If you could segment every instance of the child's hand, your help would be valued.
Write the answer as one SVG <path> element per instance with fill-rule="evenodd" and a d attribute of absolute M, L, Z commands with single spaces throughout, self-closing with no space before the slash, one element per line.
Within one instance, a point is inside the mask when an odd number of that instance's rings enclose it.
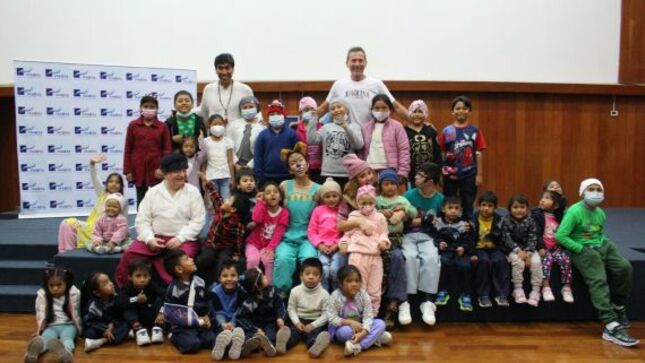
<path fill-rule="evenodd" d="M 412 219 L 411 225 L 414 227 L 418 227 L 422 225 L 422 219 L 420 218 L 416 218 Z"/>
<path fill-rule="evenodd" d="M 321 242 L 318 246 L 318 249 L 320 253 L 327 255 L 329 254 L 328 248 L 325 244 Z"/>
<path fill-rule="evenodd" d="M 383 240 L 382 240 L 378 242 L 378 246 L 381 251 L 384 251 L 388 249 L 388 242 Z"/>
<path fill-rule="evenodd" d="M 162 240 L 154 237 L 153 238 L 148 241 L 147 240 L 147 245 L 150 250 L 155 251 L 162 249 L 166 248 L 165 247 Z"/>
<path fill-rule="evenodd" d="M 367 336 L 367 331 L 363 329 L 362 328 L 360 332 L 358 332 L 352 336 L 352 342 L 354 343 L 358 343 L 362 340 Z"/>
<path fill-rule="evenodd" d="M 180 247 L 181 246 L 181 242 L 176 238 L 172 238 L 166 242 L 165 247 L 170 250 L 174 250 Z"/>
<path fill-rule="evenodd" d="M 163 313 L 158 313 L 154 322 L 154 325 L 161 326 L 163 325 L 165 321 Z"/>
<path fill-rule="evenodd" d="M 256 227 L 256 223 L 254 222 L 250 222 L 246 225 L 246 229 L 248 230 L 252 230 Z"/>
<path fill-rule="evenodd" d="M 160 170 L 162 169 L 156 169 L 154 173 L 155 174 L 155 178 L 159 179 L 163 179 L 164 177 L 164 175 L 162 171 Z"/>
<path fill-rule="evenodd" d="M 371 225 L 367 224 L 363 224 L 365 225 L 361 225 L 360 227 L 363 233 L 367 236 L 371 236 L 374 231 L 374 229 Z"/>
<path fill-rule="evenodd" d="M 340 244 L 339 245 L 339 249 L 340 253 L 345 254 L 347 254 L 347 243 L 342 243 Z"/>
<path fill-rule="evenodd" d="M 478 256 L 476 255 L 474 255 L 470 257 L 471 262 L 473 263 L 477 263 L 478 261 Z"/>
<path fill-rule="evenodd" d="M 307 324 L 304 328 L 304 332 L 306 333 L 309 333 L 315 329 L 315 327 L 310 323 L 311 324 Z"/>
<path fill-rule="evenodd" d="M 117 245 L 117 243 L 113 241 L 109 241 L 111 242 L 108 242 L 107 247 L 110 251 L 113 251 L 114 249 Z"/>
<path fill-rule="evenodd" d="M 220 324 L 223 330 L 227 330 L 231 331 L 235 328 L 233 324 L 229 322 L 227 323 Z"/>
<path fill-rule="evenodd" d="M 102 243 L 98 241 L 94 241 L 93 244 L 93 248 L 96 248 L 100 246 L 101 244 Z"/>
<path fill-rule="evenodd" d="M 447 250 L 448 246 L 448 245 L 445 241 L 441 241 L 439 244 L 439 249 L 443 251 Z"/>
<path fill-rule="evenodd" d="M 211 327 L 211 322 L 209 317 L 205 315 L 206 316 L 204 316 L 200 318 L 201 326 L 207 329 L 210 329 Z"/>
<path fill-rule="evenodd" d="M 137 302 L 142 304 L 146 302 L 147 301 L 147 297 L 144 293 L 142 289 L 139 294 L 137 296 Z"/>
<path fill-rule="evenodd" d="M 111 323 L 109 323 L 105 331 L 104 332 L 103 336 L 108 342 L 112 342 L 114 340 L 113 329 L 113 324 Z"/>
<path fill-rule="evenodd" d="M 300 322 L 296 324 L 295 327 L 298 332 L 302 332 L 301 333 L 305 331 L 305 325 Z"/>
<path fill-rule="evenodd" d="M 384 209 L 380 211 L 382 215 L 383 214 L 386 218 L 390 218 L 393 214 L 393 211 L 392 211 L 388 209 Z"/>
<path fill-rule="evenodd" d="M 90 164 L 93 165 L 103 162 L 107 160 L 107 158 L 105 155 L 101 154 L 99 154 L 92 156 L 90 159 Z"/>
<path fill-rule="evenodd" d="M 276 321 L 276 324 L 279 330 L 281 328 L 284 326 L 285 326 L 284 320 L 280 318 L 279 317 Z"/>
<path fill-rule="evenodd" d="M 546 253 L 546 250 L 543 248 L 542 248 L 538 250 L 538 254 L 539 252 L 540 257 L 544 257 Z"/>
<path fill-rule="evenodd" d="M 357 333 L 363 330 L 363 328 L 362 324 L 356 321 L 353 320 L 349 322 L 350 327 L 352 328 L 355 333 Z"/>
<path fill-rule="evenodd" d="M 205 173 L 201 171 L 199 171 L 198 174 L 201 181 L 204 187 L 204 189 L 206 189 L 206 185 L 209 181 Z"/>
<path fill-rule="evenodd" d="M 391 224 L 397 224 L 402 221 L 405 216 L 405 213 L 402 211 L 395 211 L 392 216 L 389 220 Z"/>
<path fill-rule="evenodd" d="M 476 177 L 476 186 L 480 186 L 483 182 L 483 176 L 479 174 L 477 174 Z"/>
<path fill-rule="evenodd" d="M 463 247 L 457 247 L 456 252 L 459 255 L 463 255 L 465 251 Z"/>
<path fill-rule="evenodd" d="M 337 244 L 333 245 L 328 247 L 328 254 L 331 255 L 335 253 L 339 248 Z"/>

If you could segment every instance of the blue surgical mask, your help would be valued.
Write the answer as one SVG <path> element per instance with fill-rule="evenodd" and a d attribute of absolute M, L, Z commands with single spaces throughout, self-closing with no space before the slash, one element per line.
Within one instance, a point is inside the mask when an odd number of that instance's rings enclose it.
<path fill-rule="evenodd" d="M 241 112 L 242 117 L 246 120 L 250 120 L 254 118 L 257 114 L 257 109 L 255 108 L 252 108 L 248 109 L 242 109 Z"/>
<path fill-rule="evenodd" d="M 603 202 L 604 198 L 604 192 L 590 191 L 585 191 L 584 194 L 584 200 L 585 204 L 591 207 L 595 207 L 599 205 Z"/>
<path fill-rule="evenodd" d="M 273 129 L 277 129 L 281 128 L 284 125 L 285 119 L 283 115 L 270 115 L 268 120 L 271 127 L 275 128 Z"/>
<path fill-rule="evenodd" d="M 313 112 L 310 111 L 302 113 L 302 119 L 307 122 L 309 122 L 312 118 L 312 113 Z"/>

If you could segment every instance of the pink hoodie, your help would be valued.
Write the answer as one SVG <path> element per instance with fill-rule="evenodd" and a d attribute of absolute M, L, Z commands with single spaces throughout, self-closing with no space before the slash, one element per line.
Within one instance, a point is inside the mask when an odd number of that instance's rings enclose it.
<path fill-rule="evenodd" d="M 270 215 L 265 202 L 258 199 L 252 214 L 252 220 L 256 225 L 247 238 L 247 243 L 251 244 L 260 249 L 267 248 L 274 251 L 282 239 L 289 223 L 289 214 L 287 208 L 281 207 L 279 212 L 274 216 Z"/>
<path fill-rule="evenodd" d="M 380 255 L 381 253 L 378 247 L 378 243 L 381 241 L 387 241 L 389 249 L 390 243 L 388 236 L 387 221 L 383 214 L 376 211 L 369 216 L 365 216 L 359 211 L 354 211 L 349 214 L 348 220 L 353 219 L 359 219 L 361 226 L 370 225 L 373 227 L 373 233 L 369 236 L 365 235 L 361 228 L 356 228 L 345 233 L 340 242 L 348 244 L 348 253 L 359 253 L 369 255 Z"/>
<path fill-rule="evenodd" d="M 343 234 L 337 229 L 337 222 L 338 208 L 331 208 L 324 204 L 318 206 L 313 210 L 308 227 L 308 238 L 312 245 L 317 248 L 322 243 L 327 246 L 332 246 L 337 244 Z"/>

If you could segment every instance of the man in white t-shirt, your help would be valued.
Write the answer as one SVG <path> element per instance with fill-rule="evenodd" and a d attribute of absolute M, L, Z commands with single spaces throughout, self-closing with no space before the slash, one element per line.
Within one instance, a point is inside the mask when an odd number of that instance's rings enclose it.
<path fill-rule="evenodd" d="M 248 96 L 253 96 L 253 91 L 249 86 L 241 82 L 232 80 L 235 64 L 233 56 L 227 53 L 222 53 L 217 56 L 214 61 L 215 71 L 220 81 L 209 83 L 204 89 L 200 106 L 195 109 L 195 113 L 203 118 L 206 123 L 211 115 L 218 114 L 224 116 L 225 120 L 230 121 L 235 120 L 241 117 L 239 103 L 242 98 Z"/>
<path fill-rule="evenodd" d="M 387 94 L 393 103 L 398 114 L 405 119 L 408 120 L 408 112 L 406 108 L 394 99 L 392 95 L 383 82 L 374 78 L 365 76 L 364 71 L 367 64 L 365 51 L 360 47 L 353 47 L 348 50 L 346 64 L 350 71 L 350 77 L 343 78 L 335 81 L 325 101 L 321 104 L 317 110 L 318 114 L 322 115 L 328 111 L 329 101 L 335 98 L 345 98 L 351 107 L 353 112 L 360 124 L 367 122 L 372 118 L 371 111 L 371 100 L 377 94 Z"/>

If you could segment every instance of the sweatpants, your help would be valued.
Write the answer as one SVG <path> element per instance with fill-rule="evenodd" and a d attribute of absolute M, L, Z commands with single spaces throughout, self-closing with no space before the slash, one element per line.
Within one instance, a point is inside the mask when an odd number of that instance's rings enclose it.
<path fill-rule="evenodd" d="M 416 232 L 403 235 L 402 250 L 405 260 L 406 266 L 407 294 L 416 294 L 418 290 L 426 293 L 433 294 L 437 293 L 441 268 L 441 264 L 437 248 L 434 244 L 433 239 L 425 233 Z"/>
<path fill-rule="evenodd" d="M 274 345 L 276 344 L 277 332 L 278 328 L 276 323 L 274 319 L 273 321 L 266 323 L 261 323 L 256 325 L 256 327 L 262 330 L 270 342 Z M 245 341 L 255 336 L 256 331 L 245 330 Z"/>
<path fill-rule="evenodd" d="M 262 264 L 264 273 L 267 277 L 269 284 L 272 284 L 273 279 L 274 259 L 274 255 L 268 256 L 262 253 L 266 248 L 261 250 L 251 243 L 247 243 L 245 247 L 246 265 L 246 270 L 253 268 L 259 267 L 261 262 Z"/>
<path fill-rule="evenodd" d="M 287 344 L 287 348 L 290 348 L 296 345 L 302 340 L 305 340 L 306 346 L 309 349 L 315 342 L 316 337 L 322 332 L 327 330 L 327 324 L 322 326 L 314 329 L 310 333 L 300 332 L 294 326 L 290 326 L 291 334 L 290 338 Z M 312 320 L 300 319 L 300 322 L 305 326 L 314 321 Z"/>
<path fill-rule="evenodd" d="M 128 324 L 123 320 L 113 320 L 113 330 L 114 340 L 108 344 L 114 345 L 122 343 L 127 337 L 129 329 Z M 92 339 L 102 339 L 106 328 L 106 324 L 98 324 L 100 325 L 88 326 L 84 327 L 83 335 L 87 338 Z"/>
<path fill-rule="evenodd" d="M 195 328 L 175 328 L 172 330 L 171 343 L 183 354 L 197 353 L 201 349 L 212 349 L 214 345 L 216 337 L 215 333 L 211 329 Z"/>
<path fill-rule="evenodd" d="M 446 197 L 451 196 L 456 196 L 461 198 L 463 209 L 462 215 L 470 219 L 473 213 L 473 206 L 477 192 L 476 181 L 476 174 L 472 174 L 472 175 L 461 178 L 457 180 L 453 180 L 444 176 L 444 194 Z"/>
<path fill-rule="evenodd" d="M 294 243 L 290 241 L 282 241 L 276 249 L 273 275 L 273 285 L 283 292 L 288 293 L 293 284 L 293 279 L 292 277 L 296 269 L 296 260 L 301 262 L 310 257 L 318 257 L 318 252 L 308 240 L 304 240 L 299 243 Z"/>
<path fill-rule="evenodd" d="M 508 297 L 510 292 L 510 266 L 503 251 L 496 249 L 476 249 L 475 252 L 478 258 L 477 264 L 475 270 L 475 288 L 478 296 L 494 297 L 501 296 Z"/>
<path fill-rule="evenodd" d="M 605 239 L 599 247 L 595 248 L 585 246 L 579 253 L 572 252 L 571 259 L 574 265 L 579 271 L 588 288 L 591 301 L 599 316 L 599 320 L 605 324 L 616 321 L 618 317 L 611 304 L 618 306 L 626 306 L 632 289 L 632 267 L 629 261 L 622 256 L 613 242 Z"/>
<path fill-rule="evenodd" d="M 439 253 L 441 257 L 441 274 L 439 286 L 441 290 L 447 290 L 451 289 L 458 295 L 471 295 L 471 282 L 472 278 L 470 257 L 465 254 L 460 255 L 453 251 L 440 251 Z"/>
<path fill-rule="evenodd" d="M 195 259 L 198 275 L 203 278 L 205 282 L 205 286 L 209 286 L 218 280 L 218 271 L 223 262 L 230 260 L 233 255 L 233 250 L 226 248 L 216 249 L 206 246 L 202 246 L 201 251 Z"/>
<path fill-rule="evenodd" d="M 406 262 L 402 249 L 399 247 L 393 247 L 389 250 L 385 251 L 381 254 L 384 268 L 384 274 L 383 285 L 386 289 L 385 294 L 386 299 L 390 301 L 394 300 L 400 303 L 407 301 L 407 285 Z"/>
<path fill-rule="evenodd" d="M 338 272 L 341 268 L 347 264 L 347 257 L 338 251 L 337 251 L 330 256 L 320 252 L 318 257 L 323 267 L 323 271 L 321 285 L 322 283 L 323 288 L 329 292 L 332 292 L 339 287 L 338 280 Z"/>
<path fill-rule="evenodd" d="M 511 264 L 511 279 L 514 289 L 522 288 L 524 279 L 523 274 L 526 267 L 524 262 L 515 252 L 511 252 L 508 256 L 508 259 Z M 536 251 L 531 254 L 529 267 L 531 284 L 534 289 L 542 287 L 543 280 L 542 265 L 540 256 Z"/>
<path fill-rule="evenodd" d="M 385 324 L 383 320 L 379 319 L 374 319 L 371 327 L 367 335 L 359 343 L 361 350 L 366 350 L 373 346 L 378 341 L 385 330 Z M 343 325 L 337 328 L 330 325 L 329 332 L 335 342 L 343 344 L 348 340 L 351 340 L 353 335 L 355 334 L 351 326 L 347 325 Z"/>
<path fill-rule="evenodd" d="M 48 340 L 57 339 L 61 340 L 67 351 L 73 353 L 75 348 L 75 339 L 77 335 L 77 329 L 74 324 L 70 323 L 65 324 L 50 325 L 45 328 L 41 335 L 46 348 Z"/>
<path fill-rule="evenodd" d="M 381 296 L 381 291 L 383 276 L 383 262 L 380 255 L 370 255 L 358 253 L 350 253 L 348 263 L 357 267 L 360 272 L 362 282 L 361 287 L 366 290 L 370 298 L 374 313 L 379 311 Z"/>
<path fill-rule="evenodd" d="M 547 249 L 545 255 L 542 259 L 543 274 L 544 280 L 550 280 L 551 271 L 554 261 L 559 267 L 561 276 L 561 280 L 562 284 L 570 284 L 572 280 L 572 276 L 571 261 L 567 253 L 560 247 L 557 246 L 553 249 Z"/>

